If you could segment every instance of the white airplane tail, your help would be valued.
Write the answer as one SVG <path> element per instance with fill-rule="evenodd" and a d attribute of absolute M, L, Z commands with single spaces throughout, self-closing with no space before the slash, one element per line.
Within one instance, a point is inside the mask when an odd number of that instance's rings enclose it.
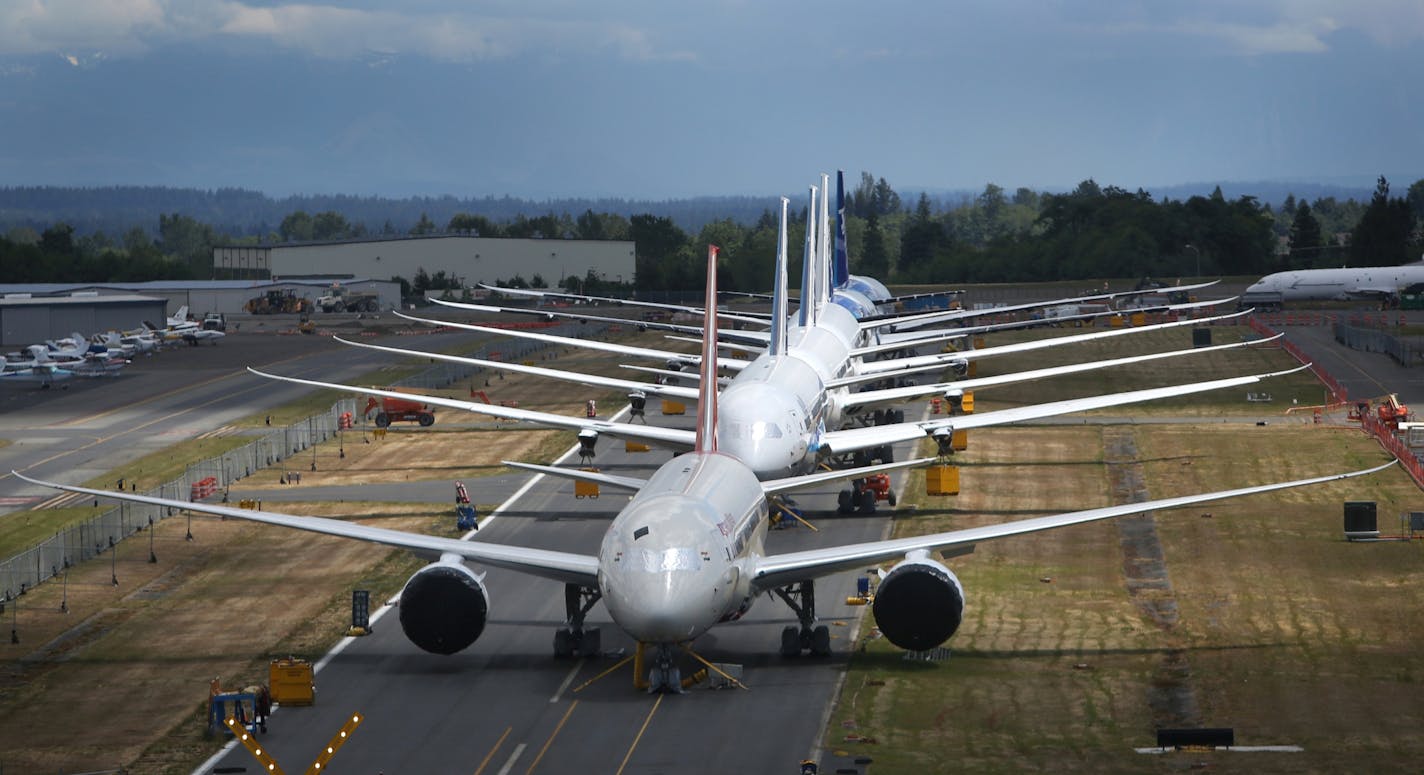
<path fill-rule="evenodd" d="M 171 326 L 176 326 L 188 322 L 188 315 L 189 309 L 188 305 L 181 305 L 178 309 L 174 316 L 168 318 L 167 323 Z"/>
<path fill-rule="evenodd" d="M 806 236 L 803 260 L 803 269 L 800 294 L 800 305 L 798 321 L 801 327 L 809 329 L 816 324 L 816 300 L 819 283 L 817 277 L 816 254 L 817 190 L 813 185 L 810 189 L 810 198 L 807 213 Z"/>
<path fill-rule="evenodd" d="M 716 431 L 718 395 L 717 376 L 717 258 L 719 247 L 709 244 L 708 252 L 703 349 L 701 363 L 701 376 L 699 388 L 697 423 L 694 450 L 698 452 L 711 452 L 717 450 Z"/>
<path fill-rule="evenodd" d="M 787 224 L 789 199 L 782 197 L 781 202 L 778 243 L 772 298 L 771 324 L 768 353 L 774 357 L 782 356 L 787 352 L 788 304 L 787 247 Z"/>

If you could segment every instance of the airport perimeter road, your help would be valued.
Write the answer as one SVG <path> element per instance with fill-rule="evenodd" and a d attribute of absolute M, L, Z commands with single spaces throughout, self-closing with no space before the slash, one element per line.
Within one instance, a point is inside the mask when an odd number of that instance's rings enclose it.
<path fill-rule="evenodd" d="M 834 654 L 828 658 L 783 659 L 776 654 L 782 627 L 796 622 L 792 612 L 778 598 L 761 597 L 743 621 L 716 627 L 692 645 L 710 662 L 742 664 L 745 689 L 692 688 L 682 696 L 649 695 L 634 689 L 631 662 L 584 686 L 633 651 L 635 644 L 613 626 L 601 604 L 591 612 L 590 624 L 601 627 L 604 656 L 560 661 L 552 656 L 553 632 L 564 620 L 562 585 L 495 569 L 484 579 L 491 599 L 491 619 L 480 639 L 466 651 L 448 658 L 422 652 L 403 637 L 395 608 L 374 624 L 374 635 L 349 640 L 318 672 L 316 705 L 279 709 L 261 740 L 287 771 L 305 767 L 351 713 L 363 713 L 365 721 L 333 761 L 332 772 L 452 774 L 493 773 L 570 773 L 795 772 L 800 759 L 815 755 L 828 708 L 835 695 L 852 645 L 858 611 L 843 603 L 855 590 L 856 574 L 848 573 L 817 582 L 818 614 L 832 627 Z M 537 477 L 530 489 L 480 531 L 479 540 L 591 553 L 628 495 L 605 488 L 600 499 L 574 499 L 570 481 Z M 798 527 L 771 532 L 767 549 L 772 553 L 876 539 L 888 530 L 885 517 L 835 516 L 835 484 L 798 498 L 821 532 Z M 644 477 L 670 457 L 664 450 L 632 455 L 607 439 L 597 454 L 604 471 Z M 245 750 L 235 748 L 199 773 L 257 765 Z M 689 657 L 682 668 L 685 676 L 699 668 Z"/>
<path fill-rule="evenodd" d="M 1344 387 L 1351 399 L 1374 399 L 1393 392 L 1403 404 L 1410 406 L 1424 405 L 1424 369 L 1403 367 L 1390 355 L 1353 350 L 1335 341 L 1331 325 L 1285 326 L 1281 329 L 1289 340 L 1298 346 Z M 1419 313 L 1410 313 L 1415 324 L 1424 319 Z"/>
<path fill-rule="evenodd" d="M 324 336 L 289 336 L 237 332 L 214 346 L 178 346 L 151 356 L 139 356 L 119 377 L 70 381 L 70 390 L 0 389 L 0 437 L 13 443 L 0 448 L 0 515 L 40 503 L 56 496 L 54 491 L 23 482 L 8 474 L 13 469 L 37 477 L 78 483 L 113 470 L 138 457 L 203 434 L 219 431 L 230 423 L 309 393 L 310 388 L 264 379 L 245 372 L 248 366 L 269 369 L 279 374 L 340 382 L 400 361 L 387 354 L 341 345 Z M 418 346 L 433 350 L 478 337 L 467 333 L 443 333 L 422 337 Z M 400 346 L 411 346 L 409 337 L 398 337 Z"/>

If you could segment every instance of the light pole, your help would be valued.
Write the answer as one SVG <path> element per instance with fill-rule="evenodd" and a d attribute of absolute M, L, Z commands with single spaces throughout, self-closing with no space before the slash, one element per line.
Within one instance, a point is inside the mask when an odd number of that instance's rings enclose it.
<path fill-rule="evenodd" d="M 1186 244 L 1183 249 L 1190 249 L 1194 251 L 1196 256 L 1196 272 L 1195 277 L 1200 278 L 1201 277 L 1200 266 L 1201 250 L 1193 244 Z"/>

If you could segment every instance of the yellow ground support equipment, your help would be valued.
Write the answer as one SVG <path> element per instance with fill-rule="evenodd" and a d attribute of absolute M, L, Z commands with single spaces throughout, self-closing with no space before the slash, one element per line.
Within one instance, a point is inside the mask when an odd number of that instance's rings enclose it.
<path fill-rule="evenodd" d="M 686 407 L 684 403 L 667 399 L 662 400 L 662 415 L 684 415 L 686 412 Z"/>
<path fill-rule="evenodd" d="M 310 662 L 304 659 L 289 657 L 271 660 L 269 668 L 269 684 L 272 701 L 283 705 L 311 705 L 314 701 L 314 689 L 313 668 Z"/>
<path fill-rule="evenodd" d="M 960 408 L 962 413 L 967 414 L 972 414 L 974 411 L 974 396 L 973 391 L 965 391 L 961 399 L 961 404 Z"/>
<path fill-rule="evenodd" d="M 643 453 L 651 451 L 649 445 L 629 440 L 625 440 L 625 452 L 630 453 Z"/>
<path fill-rule="evenodd" d="M 574 484 L 575 498 L 598 498 L 600 494 L 600 487 L 599 483 L 580 480 L 575 480 Z M 596 473 L 598 468 L 584 468 L 580 470 L 583 470 Z"/>
<path fill-rule="evenodd" d="M 967 449 L 968 442 L 967 439 L 967 430 L 960 429 L 952 431 L 951 446 L 954 451 L 963 451 Z"/>
<path fill-rule="evenodd" d="M 959 472 L 957 466 L 946 464 L 932 465 L 926 469 L 926 495 L 959 495 Z"/>

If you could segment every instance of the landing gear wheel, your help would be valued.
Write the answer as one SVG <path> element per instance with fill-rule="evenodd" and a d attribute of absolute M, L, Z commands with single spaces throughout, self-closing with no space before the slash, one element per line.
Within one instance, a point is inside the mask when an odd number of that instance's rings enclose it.
<path fill-rule="evenodd" d="M 853 491 L 849 489 L 842 489 L 838 495 L 838 513 L 843 514 L 849 514 L 853 512 L 855 508 Z"/>
<path fill-rule="evenodd" d="M 782 657 L 795 657 L 800 655 L 802 648 L 800 633 L 800 627 L 793 625 L 784 628 L 782 632 L 781 643 L 779 652 Z"/>
<path fill-rule="evenodd" d="M 574 633 L 567 629 L 561 628 L 555 631 L 554 642 L 554 654 L 556 658 L 565 659 L 573 657 L 577 648 L 576 638 Z"/>
<path fill-rule="evenodd" d="M 865 489 L 860 492 L 857 497 L 857 509 L 860 513 L 869 514 L 875 513 L 876 509 L 876 496 L 874 490 Z"/>
<path fill-rule="evenodd" d="M 825 625 L 820 625 L 811 630 L 809 650 L 812 656 L 821 657 L 829 656 L 831 652 L 830 637 L 829 627 Z"/>

